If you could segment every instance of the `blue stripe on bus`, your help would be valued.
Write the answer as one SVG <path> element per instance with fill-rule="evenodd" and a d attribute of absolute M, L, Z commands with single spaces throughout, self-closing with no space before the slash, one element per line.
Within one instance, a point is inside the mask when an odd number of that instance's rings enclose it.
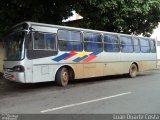
<path fill-rule="evenodd" d="M 75 62 L 79 62 L 84 59 L 88 57 L 88 55 L 86 55 L 82 57 L 79 57 L 73 60 Z"/>
<path fill-rule="evenodd" d="M 55 61 L 58 62 L 66 58 L 67 57 L 71 56 L 70 55 L 69 53 L 65 53 L 53 59 L 51 59 Z"/>

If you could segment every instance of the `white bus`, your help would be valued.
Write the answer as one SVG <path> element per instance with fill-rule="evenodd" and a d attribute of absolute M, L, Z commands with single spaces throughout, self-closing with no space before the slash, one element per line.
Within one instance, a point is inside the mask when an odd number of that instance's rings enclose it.
<path fill-rule="evenodd" d="M 56 81 L 57 85 L 66 86 L 69 80 L 74 79 L 86 78 L 102 76 L 114 75 L 123 74 L 127 74 L 131 77 L 136 77 L 137 73 L 142 71 L 149 70 L 156 68 L 156 48 L 155 41 L 150 38 L 109 32 L 93 30 L 78 28 L 46 24 L 31 22 L 24 22 L 12 27 L 5 40 L 6 58 L 4 61 L 4 77 L 9 80 L 14 81 L 25 83 L 33 83 L 49 81 Z"/>
<path fill-rule="evenodd" d="M 157 45 L 156 51 L 157 49 L 157 68 L 159 68 L 160 70 L 160 40 L 158 38 L 157 40 L 157 44 L 156 47 Z"/>

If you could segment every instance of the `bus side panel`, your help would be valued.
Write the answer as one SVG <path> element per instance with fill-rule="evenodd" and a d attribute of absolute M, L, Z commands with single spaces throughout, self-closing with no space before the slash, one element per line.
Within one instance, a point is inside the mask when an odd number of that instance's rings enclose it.
<path fill-rule="evenodd" d="M 137 63 L 139 68 L 139 64 L 138 61 L 139 61 L 141 56 L 135 53 L 121 53 L 121 56 L 122 68 L 123 73 L 129 73 L 129 70 L 132 63 Z"/>
<path fill-rule="evenodd" d="M 42 58 L 36 59 L 33 60 L 33 82 L 38 82 L 53 81 L 54 79 L 54 73 L 55 71 L 53 70 L 57 69 L 58 66 L 53 64 L 53 63 L 50 57 L 46 58 Z"/>
<path fill-rule="evenodd" d="M 95 75 L 98 76 L 104 76 L 104 63 L 103 63 L 99 62 L 101 63 L 96 63 L 97 70 L 96 68 L 95 72 Z"/>
<path fill-rule="evenodd" d="M 80 63 L 76 64 L 75 74 L 75 78 L 77 79 L 84 78 L 95 77 L 99 76 L 103 76 L 103 63 L 90 62 L 88 63 Z"/>
<path fill-rule="evenodd" d="M 49 70 L 50 66 L 48 65 L 34 65 L 33 68 L 33 81 L 36 82 L 49 81 L 49 77 L 50 73 Z"/>
<path fill-rule="evenodd" d="M 84 64 L 84 77 L 95 77 L 96 67 L 96 63 L 86 63 L 88 64 Z"/>
<path fill-rule="evenodd" d="M 76 68 L 74 72 L 75 72 L 75 79 L 85 78 L 84 77 L 83 73 L 84 75 L 83 64 L 78 64 L 77 62 Z"/>
<path fill-rule="evenodd" d="M 55 63 L 50 57 L 48 58 L 41 58 L 41 61 L 40 59 L 34 60 L 32 61 L 34 61 L 33 64 L 33 82 L 40 82 L 51 81 L 55 81 L 55 77 L 57 72 L 61 67 L 68 66 L 72 68 L 75 73 L 75 74 L 81 72 L 79 71 L 83 71 L 83 65 L 81 64 L 82 67 L 79 66 L 77 67 L 77 64 L 67 63 L 62 62 L 60 63 Z M 76 71 L 76 67 L 77 69 L 78 67 L 78 71 Z"/>
<path fill-rule="evenodd" d="M 25 82 L 28 83 L 32 83 L 33 81 L 33 71 L 32 73 L 33 69 L 32 64 L 32 60 L 25 59 L 24 61 L 25 71 Z"/>
<path fill-rule="evenodd" d="M 140 68 L 141 66 L 141 71 L 150 70 L 157 68 L 156 67 L 156 54 L 154 53 L 149 53 L 147 54 L 143 54 L 143 57 L 141 61 L 141 65 Z"/>
<path fill-rule="evenodd" d="M 137 53 L 139 54 L 135 53 L 121 53 L 121 60 L 123 63 L 123 71 L 124 73 L 128 73 L 129 71 L 129 69 L 132 63 L 137 63 L 139 71 L 142 71 L 154 69 L 156 68 L 156 54 L 154 53 Z"/>
<path fill-rule="evenodd" d="M 110 63 L 105 63 L 104 68 L 104 76 L 109 75 L 116 75 L 121 74 L 124 72 L 122 71 L 120 66 L 122 66 L 122 63 L 120 62 L 108 62 Z"/>
<path fill-rule="evenodd" d="M 103 63 L 96 63 L 92 62 L 90 63 L 86 63 L 83 65 L 84 71 L 83 78 L 95 77 L 102 76 L 103 76 Z"/>
<path fill-rule="evenodd" d="M 119 52 L 117 53 L 104 53 L 103 58 L 103 64 L 104 74 L 103 72 L 104 76 L 108 75 L 112 75 L 121 74 L 123 73 L 122 68 L 122 64 L 120 60 L 120 53 Z"/>

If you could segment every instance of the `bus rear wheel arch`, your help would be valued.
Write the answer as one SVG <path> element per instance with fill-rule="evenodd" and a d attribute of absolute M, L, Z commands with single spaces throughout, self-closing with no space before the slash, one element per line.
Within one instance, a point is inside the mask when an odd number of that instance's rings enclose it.
<path fill-rule="evenodd" d="M 74 79 L 74 73 L 73 69 L 69 66 L 64 66 L 60 68 L 59 68 L 56 74 L 55 78 L 57 85 L 65 87 L 66 86 L 67 86 L 70 80 Z"/>
<path fill-rule="evenodd" d="M 133 78 L 137 76 L 138 71 L 138 67 L 137 63 L 132 63 L 129 69 L 129 77 Z"/>

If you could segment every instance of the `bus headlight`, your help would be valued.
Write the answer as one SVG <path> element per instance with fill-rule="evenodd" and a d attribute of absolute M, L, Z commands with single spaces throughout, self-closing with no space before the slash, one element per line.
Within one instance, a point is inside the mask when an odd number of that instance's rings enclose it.
<path fill-rule="evenodd" d="M 24 72 L 25 70 L 25 68 L 23 66 L 19 65 L 14 67 L 13 68 L 12 70 L 16 72 Z"/>

